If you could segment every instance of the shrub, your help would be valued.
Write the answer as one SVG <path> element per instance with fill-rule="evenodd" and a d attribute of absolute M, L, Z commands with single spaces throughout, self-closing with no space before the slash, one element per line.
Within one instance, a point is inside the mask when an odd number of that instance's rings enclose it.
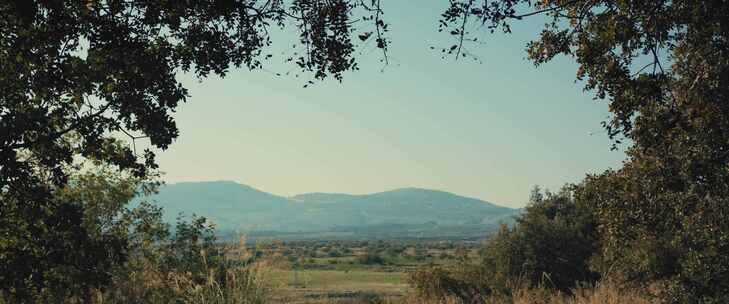
<path fill-rule="evenodd" d="M 267 303 L 271 288 L 263 278 L 263 268 L 254 262 L 253 255 L 248 253 L 244 238 L 237 244 L 218 244 L 214 234 L 214 229 L 204 218 L 194 217 L 190 222 L 178 220 L 176 233 L 163 243 L 141 248 L 125 267 L 117 271 L 114 283 L 106 289 L 98 291 L 97 298 L 99 303 L 171 303 L 216 303 L 249 304 Z"/>
<path fill-rule="evenodd" d="M 482 279 L 489 278 L 481 273 L 475 268 L 453 270 L 455 269 L 446 269 L 439 267 L 421 267 L 410 274 L 409 282 L 413 288 L 418 299 L 425 300 L 432 300 L 439 303 L 446 303 L 448 299 L 454 299 L 466 303 L 471 303 L 484 298 L 493 293 L 490 284 L 482 281 Z"/>
<path fill-rule="evenodd" d="M 386 265 L 387 263 L 385 259 L 381 256 L 375 254 L 367 253 L 363 255 L 362 255 L 357 258 L 357 262 L 360 264 L 365 265 Z"/>
<path fill-rule="evenodd" d="M 213 226 L 203 218 L 193 217 L 189 222 L 179 218 L 174 234 L 170 232 L 169 224 L 162 222 L 162 209 L 143 201 L 131 207 L 130 202 L 136 195 L 154 192 L 158 184 L 145 179 L 130 177 L 99 168 L 94 168 L 88 172 L 75 175 L 67 187 L 56 190 L 53 200 L 67 212 L 73 212 L 79 223 L 70 223 L 78 228 L 75 234 L 59 237 L 57 245 L 65 246 L 68 251 L 53 253 L 60 259 L 55 265 L 46 265 L 50 270 L 22 289 L 13 288 L 0 290 L 0 303 L 232 303 L 264 303 L 270 289 L 262 279 L 260 267 L 253 263 L 256 255 L 248 253 L 243 242 L 235 246 L 217 243 Z M 61 221 L 55 224 L 65 227 L 68 223 Z M 13 273 L 0 273 L 0 279 L 5 276 Z M 48 228 L 56 227 L 50 223 Z"/>
<path fill-rule="evenodd" d="M 679 162 L 665 162 L 645 156 L 637 157 L 619 171 L 608 171 L 603 174 L 588 177 L 581 195 L 599 205 L 600 221 L 604 243 L 604 256 L 606 268 L 610 275 L 627 281 L 653 285 L 655 294 L 668 303 L 729 303 L 729 246 L 729 202 L 727 198 L 726 175 L 720 178 L 721 185 L 712 184 L 686 176 Z"/>
<path fill-rule="evenodd" d="M 459 248 L 460 263 L 454 267 L 446 268 L 427 268 L 414 272 L 411 276 L 411 282 L 416 291 L 425 298 L 447 299 L 459 299 L 467 303 L 490 296 L 499 295 L 511 295 L 516 290 L 540 288 L 567 293 L 580 284 L 593 284 L 600 278 L 599 273 L 590 268 L 593 261 L 599 261 L 600 245 L 600 237 L 594 212 L 591 205 L 583 201 L 576 200 L 573 195 L 577 186 L 564 187 L 559 193 L 543 192 L 537 187 L 532 193 L 529 205 L 513 227 L 503 225 L 497 234 L 488 239 L 480 251 L 480 264 L 470 266 L 466 248 Z"/>
<path fill-rule="evenodd" d="M 593 283 L 599 278 L 599 274 L 590 268 L 590 263 L 600 251 L 600 239 L 596 220 L 592 207 L 585 202 L 575 200 L 572 195 L 575 187 L 565 187 L 559 193 L 541 192 L 538 187 L 534 189 L 529 204 L 513 228 L 502 226 L 501 230 L 487 242 L 482 253 L 483 265 L 497 277 L 503 280 L 513 280 L 517 278 L 532 286 L 543 284 L 566 292 L 581 282 Z"/>

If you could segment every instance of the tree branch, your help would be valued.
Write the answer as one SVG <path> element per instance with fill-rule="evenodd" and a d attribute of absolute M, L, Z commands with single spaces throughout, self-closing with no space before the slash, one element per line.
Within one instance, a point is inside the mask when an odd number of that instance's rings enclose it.
<path fill-rule="evenodd" d="M 43 138 L 28 142 L 14 144 L 6 147 L 1 150 L 13 150 L 18 149 L 27 148 L 42 141 L 53 141 L 70 132 L 78 128 L 84 124 L 88 123 L 88 120 L 98 117 L 106 111 L 112 104 L 110 101 L 96 112 L 86 117 L 80 119 L 75 122 L 65 129 L 59 130 L 61 131 L 54 132 Z"/>

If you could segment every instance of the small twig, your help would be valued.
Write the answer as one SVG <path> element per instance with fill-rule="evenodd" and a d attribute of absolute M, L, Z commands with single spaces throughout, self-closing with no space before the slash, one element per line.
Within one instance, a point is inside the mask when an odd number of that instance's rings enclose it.
<path fill-rule="evenodd" d="M 472 4 L 473 4 L 473 0 L 469 0 L 464 10 L 463 19 L 463 20 L 460 31 L 459 43 L 456 54 L 456 59 L 457 61 L 460 56 L 465 36 L 465 29 L 467 22 L 469 14 L 469 10 Z"/>
<path fill-rule="evenodd" d="M 382 51 L 384 58 L 385 64 L 387 65 L 389 64 L 389 60 L 387 54 L 387 44 L 385 40 L 384 41 L 380 30 L 380 24 L 381 22 L 380 15 L 382 11 L 380 5 L 380 0 L 377 0 L 376 6 L 375 11 L 376 9 L 375 20 L 375 25 L 377 37 L 377 47 L 381 46 Z"/>
<path fill-rule="evenodd" d="M 519 19 L 543 13 L 561 9 L 572 4 L 574 4 L 578 2 L 577 0 L 574 0 L 558 6 L 547 8 L 540 10 L 520 15 L 516 15 L 508 16 L 510 18 Z"/>
<path fill-rule="evenodd" d="M 631 77 L 634 77 L 641 73 L 642 71 L 651 66 L 654 66 L 654 68 L 656 64 L 655 61 L 650 63 L 649 63 L 644 66 L 640 69 L 631 75 Z"/>

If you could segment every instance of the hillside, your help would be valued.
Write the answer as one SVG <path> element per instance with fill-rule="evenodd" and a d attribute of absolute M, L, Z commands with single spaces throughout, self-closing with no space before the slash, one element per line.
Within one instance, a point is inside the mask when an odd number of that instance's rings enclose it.
<path fill-rule="evenodd" d="M 226 232 L 242 232 L 262 236 L 285 236 L 293 238 L 326 237 L 478 237 L 496 228 L 502 222 L 511 222 L 519 210 L 500 206 L 484 201 L 441 191 L 416 188 L 406 188 L 370 194 L 358 195 L 335 193 L 310 193 L 287 197 L 279 196 L 255 189 L 249 186 L 227 181 L 214 182 L 187 182 L 163 186 L 158 194 L 150 198 L 165 209 L 165 220 L 173 222 L 179 213 L 201 215 L 210 219 L 218 225 L 219 230 Z"/>

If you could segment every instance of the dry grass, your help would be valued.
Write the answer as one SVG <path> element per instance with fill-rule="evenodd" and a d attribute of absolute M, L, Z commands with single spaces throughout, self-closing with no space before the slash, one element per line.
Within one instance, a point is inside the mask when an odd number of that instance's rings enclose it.
<path fill-rule="evenodd" d="M 362 270 L 345 271 L 325 270 L 302 270 L 296 274 L 291 270 L 274 269 L 271 273 L 270 282 L 280 286 L 276 292 L 276 303 L 294 303 L 298 304 L 325 303 L 381 303 L 386 300 L 390 303 L 395 303 L 392 299 L 401 298 L 408 288 L 405 273 L 391 272 L 382 272 Z"/>
<path fill-rule="evenodd" d="M 535 304 L 539 303 L 548 304 L 622 304 L 626 303 L 635 304 L 648 304 L 652 303 L 647 296 L 633 290 L 621 288 L 614 284 L 608 283 L 604 283 L 592 288 L 579 288 L 573 291 L 573 295 L 567 295 L 558 293 L 550 295 L 538 292 L 522 291 L 517 292 L 510 303 L 517 304 Z"/>
<path fill-rule="evenodd" d="M 520 289 L 515 291 L 512 295 L 506 296 L 491 296 L 483 299 L 478 303 L 489 304 L 650 304 L 655 302 L 650 300 L 650 297 L 636 290 L 619 286 L 611 282 L 601 282 L 594 287 L 584 288 L 578 288 L 572 291 L 572 295 L 558 292 L 553 292 L 543 289 Z M 451 297 L 439 299 L 425 299 L 412 294 L 403 300 L 403 304 L 471 304 L 464 302 L 457 298 Z"/>
<path fill-rule="evenodd" d="M 96 291 L 93 303 L 98 304 L 113 303 L 184 303 L 217 304 L 263 304 L 269 301 L 273 288 L 268 282 L 267 268 L 258 264 L 234 267 L 213 267 L 203 260 L 205 277 L 202 281 L 193 279 L 193 274 L 174 271 L 164 272 L 155 261 L 144 258 L 138 258 L 130 262 L 128 276 L 119 278 L 114 283 L 107 291 Z M 233 261 L 240 261 L 249 255 L 245 245 L 245 239 L 241 238 L 240 242 L 232 247 L 226 249 L 229 254 L 225 258 L 224 265 L 234 265 Z"/>
<path fill-rule="evenodd" d="M 455 297 L 431 298 L 416 293 L 406 285 L 402 273 L 381 273 L 361 271 L 301 271 L 295 284 L 291 282 L 292 272 L 272 268 L 270 259 L 244 266 L 214 267 L 203 260 L 205 280 L 195 280 L 193 274 L 166 270 L 155 258 L 142 255 L 131 259 L 123 275 L 115 276 L 112 285 L 105 290 L 95 291 L 91 300 L 67 299 L 61 303 L 115 304 L 136 303 L 169 304 L 176 303 L 224 304 L 254 304 L 277 303 L 317 304 L 473 304 L 474 302 L 465 302 Z M 576 288 L 569 294 L 551 291 L 547 289 L 529 289 L 512 286 L 512 295 L 491 295 L 475 302 L 485 304 L 646 304 L 654 303 L 644 292 L 605 280 L 591 287 Z M 245 245 L 245 239 L 241 238 L 239 244 L 227 245 L 225 259 L 230 262 L 221 265 L 235 265 L 234 261 L 248 260 L 251 254 Z M 11 303 L 0 297 L 0 304 Z M 382 285 L 389 288 L 371 288 Z M 397 290 L 389 290 L 394 286 Z"/>

